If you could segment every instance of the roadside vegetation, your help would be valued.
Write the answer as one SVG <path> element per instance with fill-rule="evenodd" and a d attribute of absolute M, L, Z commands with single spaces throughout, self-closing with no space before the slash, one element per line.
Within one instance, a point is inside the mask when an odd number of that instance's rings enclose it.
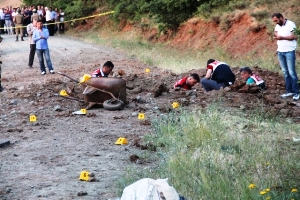
<path fill-rule="evenodd" d="M 297 136 L 300 124 L 293 124 L 291 120 L 279 121 L 274 117 L 266 115 L 258 110 L 251 113 L 247 113 L 237 110 L 222 108 L 221 103 L 215 102 L 206 109 L 190 111 L 183 110 L 176 110 L 168 115 L 153 121 L 154 134 L 145 137 L 145 143 L 157 146 L 155 156 L 157 165 L 153 167 L 146 167 L 143 171 L 128 170 L 128 175 L 119 182 L 119 188 L 123 188 L 137 180 L 148 177 L 153 179 L 164 178 L 169 178 L 169 183 L 174 186 L 177 191 L 188 199 L 270 199 L 287 200 L 300 198 L 299 192 L 300 188 L 299 180 L 300 170 L 300 143 L 293 142 L 292 138 Z M 148 152 L 137 156 L 145 159 L 145 162 L 153 160 L 153 155 L 149 157 Z"/>

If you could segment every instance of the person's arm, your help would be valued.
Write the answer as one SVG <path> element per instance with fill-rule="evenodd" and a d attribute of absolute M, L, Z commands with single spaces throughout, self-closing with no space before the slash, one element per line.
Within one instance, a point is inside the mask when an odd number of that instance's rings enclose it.
<path fill-rule="evenodd" d="M 209 79 L 211 78 L 212 70 L 213 69 L 207 69 L 207 70 L 206 74 L 204 78 Z"/>
<path fill-rule="evenodd" d="M 43 32 L 43 39 L 46 39 L 46 41 L 49 37 L 49 33 L 48 29 L 43 29 L 42 34 Z"/>
<path fill-rule="evenodd" d="M 30 24 L 28 25 L 27 26 L 27 32 L 30 36 L 31 35 L 33 34 L 33 30 L 31 26 L 31 24 Z"/>
<path fill-rule="evenodd" d="M 33 31 L 33 36 L 32 37 L 33 41 L 34 41 L 36 42 L 42 38 L 40 36 L 38 30 L 34 30 L 36 31 Z"/>

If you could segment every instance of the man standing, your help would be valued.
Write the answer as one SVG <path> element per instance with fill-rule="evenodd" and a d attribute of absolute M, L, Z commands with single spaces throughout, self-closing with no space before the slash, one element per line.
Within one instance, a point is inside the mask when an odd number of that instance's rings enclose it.
<path fill-rule="evenodd" d="M 28 25 L 27 26 L 27 32 L 29 37 L 30 47 L 29 61 L 28 64 L 29 68 L 32 68 L 33 63 L 34 59 L 34 57 L 36 50 L 36 45 L 32 38 L 33 33 L 36 28 L 37 20 L 35 19 L 33 19 L 33 22 Z"/>
<path fill-rule="evenodd" d="M 54 71 L 52 67 L 52 63 L 50 59 L 50 55 L 47 41 L 49 37 L 49 33 L 48 29 L 44 28 L 43 29 L 43 24 L 41 20 L 38 20 L 37 23 L 37 28 L 33 33 L 33 40 L 35 41 L 36 45 L 36 50 L 39 61 L 41 72 L 42 75 L 45 75 L 46 73 L 44 61 L 44 56 L 50 73 L 54 75 Z"/>
<path fill-rule="evenodd" d="M 22 29 L 23 23 L 23 18 L 24 20 L 22 13 L 21 15 L 21 10 L 18 10 L 16 15 L 15 16 L 14 20 L 15 24 L 16 36 L 16 40 L 14 41 L 18 41 L 19 34 L 20 32 L 21 40 L 21 41 L 25 41 L 23 39 L 23 30 L 22 32 L 23 27 Z"/>
<path fill-rule="evenodd" d="M 205 77 L 201 80 L 201 84 L 206 91 L 206 92 L 214 90 L 220 90 L 222 86 L 224 88 L 231 85 L 235 82 L 235 78 L 236 78 L 234 74 L 230 68 L 226 63 L 212 59 L 207 60 L 207 71 Z"/>
<path fill-rule="evenodd" d="M 297 36 L 293 32 L 296 28 L 295 23 L 287 19 L 285 19 L 281 13 L 275 13 L 272 15 L 272 19 L 276 24 L 274 34 L 277 41 L 278 48 L 277 51 L 279 61 L 284 75 L 286 87 L 286 93 L 280 96 L 283 98 L 286 98 L 292 96 L 295 101 L 299 100 L 299 92 L 298 79 L 295 66 L 296 59 L 295 54 L 297 43 Z"/>

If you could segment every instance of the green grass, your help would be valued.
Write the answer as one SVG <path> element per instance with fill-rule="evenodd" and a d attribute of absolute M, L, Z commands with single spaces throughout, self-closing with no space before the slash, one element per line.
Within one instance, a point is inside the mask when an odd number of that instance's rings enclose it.
<path fill-rule="evenodd" d="M 192 112 L 182 110 L 171 113 L 167 116 L 153 121 L 154 134 L 145 137 L 145 141 L 157 145 L 156 160 L 157 166 L 147 168 L 141 171 L 131 170 L 127 171 L 127 175 L 119 183 L 119 188 L 123 188 L 135 181 L 145 177 L 156 179 L 161 178 L 169 178 L 169 183 L 181 194 L 190 199 L 265 199 L 269 197 L 273 199 L 300 199 L 299 192 L 291 193 L 292 189 L 300 189 L 299 177 L 300 173 L 300 143 L 294 143 L 291 137 L 298 137 L 299 124 L 295 124 L 283 122 L 279 123 L 273 118 L 267 118 L 260 112 L 249 114 L 226 110 L 219 105 L 214 104 L 205 110 L 199 110 Z M 259 193 L 267 189 L 266 194 L 263 195 Z M 250 189 L 249 184 L 255 184 L 254 188 Z"/>

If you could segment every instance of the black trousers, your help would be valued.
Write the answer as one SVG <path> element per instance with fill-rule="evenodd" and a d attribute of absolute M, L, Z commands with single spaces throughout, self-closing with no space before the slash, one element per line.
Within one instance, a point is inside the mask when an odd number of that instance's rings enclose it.
<path fill-rule="evenodd" d="M 4 28 L 5 20 L 0 20 L 0 29 L 1 27 L 0 32 L 2 34 L 4 34 Z"/>
<path fill-rule="evenodd" d="M 36 44 L 30 44 L 30 48 L 29 61 L 28 66 L 31 67 L 32 67 L 33 63 L 36 50 Z"/>
<path fill-rule="evenodd" d="M 59 33 L 64 33 L 64 23 L 59 23 Z"/>
<path fill-rule="evenodd" d="M 54 25 L 53 23 L 52 25 L 53 21 L 47 21 L 46 24 L 48 25 L 46 25 L 49 32 L 49 36 L 53 36 L 54 34 Z"/>

